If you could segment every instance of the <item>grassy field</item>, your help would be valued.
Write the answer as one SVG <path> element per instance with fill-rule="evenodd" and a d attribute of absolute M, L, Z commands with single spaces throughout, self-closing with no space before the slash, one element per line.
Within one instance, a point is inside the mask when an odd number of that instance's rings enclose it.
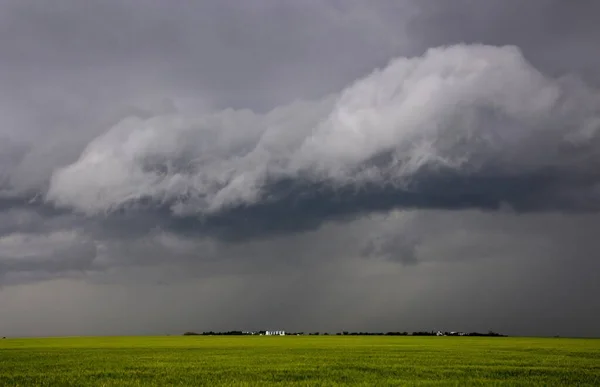
<path fill-rule="evenodd" d="M 422 337 L 351 337 L 345 336 L 257 337 L 206 337 L 198 336 L 172 337 L 113 337 L 89 338 L 11 339 L 0 340 L 0 385 L 81 386 L 225 385 L 335 385 L 358 384 L 367 386 L 380 385 L 483 385 L 600 385 L 600 339 Z"/>

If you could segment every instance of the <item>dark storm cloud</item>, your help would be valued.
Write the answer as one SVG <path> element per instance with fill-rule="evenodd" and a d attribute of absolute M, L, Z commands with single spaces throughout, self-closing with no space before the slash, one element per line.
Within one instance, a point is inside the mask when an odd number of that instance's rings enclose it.
<path fill-rule="evenodd" d="M 2 330 L 18 334 L 178 333 L 190 329 L 264 329 L 265 323 L 298 330 L 490 329 L 525 334 L 597 334 L 597 267 L 598 189 L 600 102 L 598 1 L 529 0 L 451 1 L 208 1 L 173 4 L 165 2 L 77 1 L 8 1 L 0 3 L 0 281 L 1 290 Z"/>
<path fill-rule="evenodd" d="M 47 201 L 89 215 L 169 208 L 175 226 L 189 224 L 201 228 L 254 234 L 312 229 L 332 218 L 347 218 L 375 211 L 387 211 L 394 208 L 482 209 L 495 210 L 506 205 L 519 212 L 548 211 L 597 211 L 600 205 L 596 192 L 600 182 L 596 167 L 600 162 L 596 151 L 600 142 L 600 93 L 575 79 L 546 77 L 525 61 L 517 48 L 465 45 L 429 50 L 423 57 L 394 59 L 387 67 L 361 79 L 336 95 L 322 100 L 279 107 L 266 114 L 229 110 L 194 116 L 174 114 L 124 120 L 90 143 L 76 162 L 55 172 L 51 181 Z"/>
<path fill-rule="evenodd" d="M 280 234 L 315 230 L 328 221 L 344 221 L 375 212 L 384 213 L 394 208 L 411 209 L 429 209 L 456 210 L 477 208 L 489 211 L 496 211 L 508 208 L 523 213 L 551 211 L 584 212 L 599 210 L 597 198 L 580 194 L 593 188 L 594 181 L 549 174 L 536 176 L 457 176 L 450 174 L 431 181 L 413 182 L 415 188 L 406 190 L 391 185 L 387 187 L 371 186 L 336 189 L 314 185 L 294 186 L 293 191 L 266 188 L 268 200 L 260 203 L 234 207 L 215 214 L 203 216 L 173 216 L 167 208 L 157 209 L 152 205 L 138 214 L 135 210 L 126 210 L 121 214 L 112 214 L 105 217 L 102 225 L 117 233 L 147 232 L 157 227 L 187 235 L 206 235 L 232 241 L 267 237 Z M 565 189 L 565 182 L 573 182 Z"/>
<path fill-rule="evenodd" d="M 584 294 L 596 294 L 598 287 L 594 275 L 597 262 L 591 253 L 598 247 L 594 231 L 598 225 L 598 218 L 590 215 L 536 215 L 524 218 L 507 212 L 499 216 L 470 211 L 459 216 L 454 212 L 418 211 L 384 219 L 375 217 L 370 221 L 325 227 L 321 232 L 290 236 L 266 243 L 254 242 L 234 253 L 241 256 L 231 260 L 231 251 L 221 250 L 218 259 L 208 264 L 198 263 L 122 268 L 108 276 L 90 276 L 95 284 L 65 280 L 5 289 L 0 295 L 6 316 L 4 326 L 15 334 L 36 334 L 36 325 L 29 322 L 20 324 L 13 316 L 32 316 L 32 309 L 21 307 L 27 300 L 38 299 L 48 334 L 149 334 L 180 333 L 187 330 L 236 329 L 260 329 L 267 324 L 290 330 L 404 330 L 435 329 L 496 330 L 510 334 L 597 335 L 597 304 Z M 368 233 L 391 236 L 414 228 L 425 233 L 414 252 L 419 265 L 401 265 L 374 256 L 369 260 L 354 257 L 356 238 Z M 152 254 L 153 246 L 147 245 L 139 258 Z M 132 243 L 124 253 L 134 253 Z M 587 316 L 575 322 L 572 316 Z"/>

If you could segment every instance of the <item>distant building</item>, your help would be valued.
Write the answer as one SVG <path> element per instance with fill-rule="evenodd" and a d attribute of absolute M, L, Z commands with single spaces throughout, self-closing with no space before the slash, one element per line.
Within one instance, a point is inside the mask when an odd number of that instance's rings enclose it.
<path fill-rule="evenodd" d="M 281 330 L 276 330 L 278 331 L 265 331 L 265 335 L 276 335 L 283 336 L 285 335 L 285 331 Z"/>

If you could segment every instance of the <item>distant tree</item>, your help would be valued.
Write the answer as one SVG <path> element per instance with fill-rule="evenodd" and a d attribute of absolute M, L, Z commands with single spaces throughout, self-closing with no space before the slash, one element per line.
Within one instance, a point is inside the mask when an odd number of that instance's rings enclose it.
<path fill-rule="evenodd" d="M 419 331 L 411 333 L 413 334 L 411 335 L 415 336 L 435 336 L 436 334 L 436 332 L 432 331 L 431 332 L 425 331 Z"/>

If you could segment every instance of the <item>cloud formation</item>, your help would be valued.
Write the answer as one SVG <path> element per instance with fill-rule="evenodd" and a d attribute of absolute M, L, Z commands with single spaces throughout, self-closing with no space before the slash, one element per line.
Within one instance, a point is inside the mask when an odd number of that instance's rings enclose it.
<path fill-rule="evenodd" d="M 290 330 L 340 330 L 493 329 L 511 334 L 598 335 L 598 222 L 598 129 L 600 77 L 598 1 L 527 0 L 440 0 L 308 1 L 301 2 L 208 0 L 176 5 L 158 0 L 146 6 L 117 0 L 40 2 L 24 0 L 0 1 L 0 285 L 0 335 L 180 333 L 187 330 L 265 329 L 265 323 Z"/>
<path fill-rule="evenodd" d="M 168 207 L 174 216 L 201 216 L 211 220 L 224 214 L 277 211 L 279 207 L 298 207 L 303 212 L 322 202 L 322 217 L 362 211 L 398 208 L 474 208 L 495 209 L 505 205 L 521 211 L 558 210 L 596 210 L 600 203 L 596 195 L 600 115 L 600 93 L 571 78 L 550 79 L 531 66 L 516 47 L 497 47 L 478 45 L 460 45 L 431 49 L 421 57 L 394 59 L 389 65 L 353 83 L 338 94 L 320 101 L 295 103 L 261 114 L 240 110 L 227 110 L 196 116 L 173 114 L 142 119 L 135 117 L 125 119 L 89 143 L 77 161 L 53 173 L 47 197 L 48 201 L 91 215 L 143 207 Z"/>

